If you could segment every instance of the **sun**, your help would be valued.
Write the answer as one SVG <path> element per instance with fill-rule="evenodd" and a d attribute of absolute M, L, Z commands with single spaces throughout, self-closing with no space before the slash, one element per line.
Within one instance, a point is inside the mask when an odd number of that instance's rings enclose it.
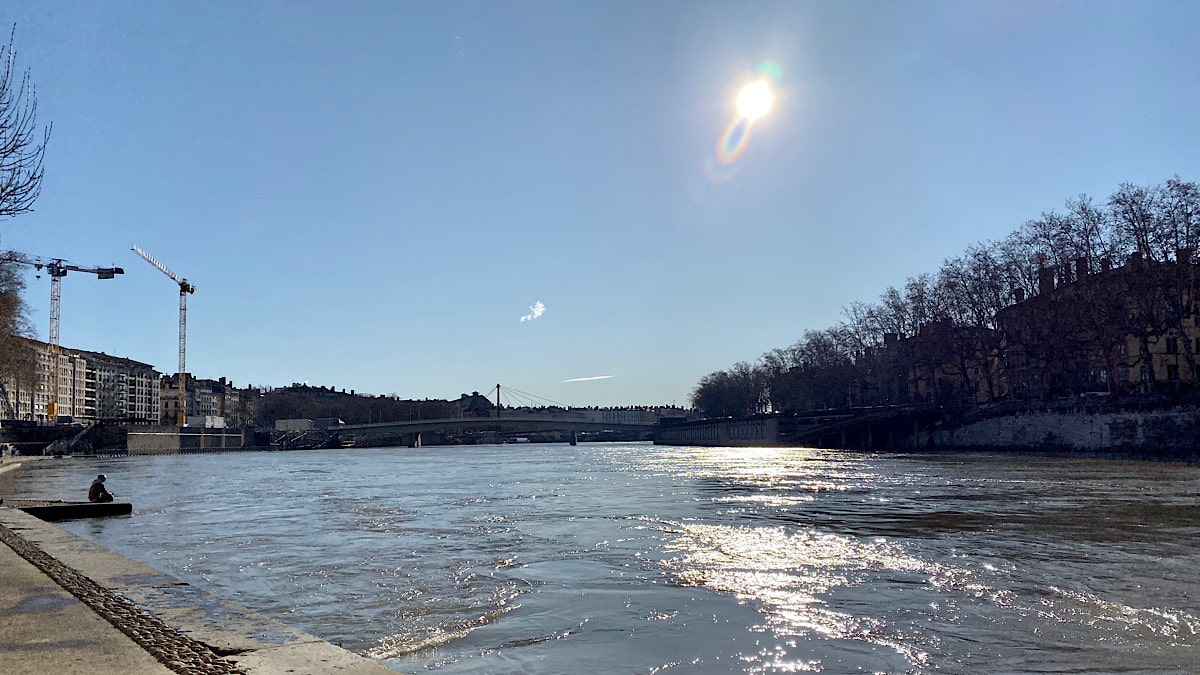
<path fill-rule="evenodd" d="M 739 94 L 736 101 L 739 116 L 750 121 L 758 120 L 768 114 L 773 104 L 774 96 L 766 82 L 762 79 L 745 85 Z"/>

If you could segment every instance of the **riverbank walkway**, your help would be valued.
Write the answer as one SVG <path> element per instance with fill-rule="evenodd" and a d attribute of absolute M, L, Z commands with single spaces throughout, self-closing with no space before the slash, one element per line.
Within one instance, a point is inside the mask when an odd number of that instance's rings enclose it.
<path fill-rule="evenodd" d="M 216 597 L 146 565 L 126 558 L 9 506 L 0 506 L 0 673 L 7 675 L 91 675 L 101 671 L 129 675 L 220 675 L 242 673 L 249 675 L 313 674 L 382 675 L 394 672 L 375 662 Z M 9 460 L 0 465 L 0 473 L 16 470 L 16 462 Z"/>

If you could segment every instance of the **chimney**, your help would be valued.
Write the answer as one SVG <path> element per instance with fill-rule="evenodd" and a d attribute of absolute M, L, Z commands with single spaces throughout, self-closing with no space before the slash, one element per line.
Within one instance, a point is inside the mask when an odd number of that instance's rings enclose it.
<path fill-rule="evenodd" d="M 1047 295 L 1054 290 L 1054 285 L 1055 269 L 1043 267 L 1038 271 L 1038 291 L 1039 295 Z"/>
<path fill-rule="evenodd" d="M 1139 252 L 1132 253 L 1129 257 L 1128 262 L 1129 265 L 1135 267 L 1140 267 L 1142 262 L 1142 254 L 1139 250 Z"/>
<path fill-rule="evenodd" d="M 1190 264 L 1193 252 L 1193 249 L 1187 248 L 1180 248 L 1176 250 L 1176 263 L 1181 266 Z"/>
<path fill-rule="evenodd" d="M 1076 275 L 1076 281 L 1081 280 L 1089 274 L 1089 260 L 1085 255 L 1076 259 L 1075 263 Z"/>
<path fill-rule="evenodd" d="M 1105 257 L 1100 260 L 1100 267 L 1102 272 L 1109 272 L 1112 268 L 1112 263 L 1111 258 Z"/>
<path fill-rule="evenodd" d="M 1025 301 L 1025 292 L 1023 288 L 1017 287 L 1014 291 L 1015 302 L 1019 303 Z"/>

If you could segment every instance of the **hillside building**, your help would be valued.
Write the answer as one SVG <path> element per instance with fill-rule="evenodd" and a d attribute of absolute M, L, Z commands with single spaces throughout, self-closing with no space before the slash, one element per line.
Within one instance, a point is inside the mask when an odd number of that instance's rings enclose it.
<path fill-rule="evenodd" d="M 239 417 L 250 398 L 247 393 L 234 387 L 233 383 L 222 377 L 217 380 L 193 378 L 189 373 L 187 379 L 186 406 L 188 418 Z M 178 373 L 161 377 L 159 393 L 161 400 L 160 425 L 172 425 L 176 423 L 179 404 L 179 396 Z"/>
<path fill-rule="evenodd" d="M 1192 251 L 1179 250 L 1176 262 L 1152 263 L 1135 254 L 1125 266 L 1115 267 L 1103 260 L 1099 272 L 1089 273 L 1086 259 L 1077 260 L 1073 269 L 1041 271 L 1038 295 L 1028 298 L 1018 297 L 1016 303 L 999 311 L 997 321 L 1005 337 L 1003 355 L 1005 376 L 1015 398 L 1032 398 L 1077 394 L 1086 392 L 1143 393 L 1194 386 L 1200 379 L 1200 329 L 1198 325 L 1200 266 L 1191 262 Z"/>

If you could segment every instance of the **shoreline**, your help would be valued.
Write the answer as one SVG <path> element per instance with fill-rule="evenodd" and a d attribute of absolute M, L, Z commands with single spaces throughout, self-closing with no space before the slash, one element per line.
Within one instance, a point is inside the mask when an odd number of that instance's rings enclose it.
<path fill-rule="evenodd" d="M 379 663 L 224 599 L 141 562 L 133 560 L 12 507 L 0 505 L 0 549 L 17 555 L 0 557 L 0 575 L 11 579 L 22 575 L 36 582 L 21 590 L 29 596 L 15 603 L 23 615 L 0 627 L 4 642 L 12 646 L 11 632 L 20 634 L 22 625 L 40 622 L 63 634 L 26 636 L 12 651 L 12 672 L 45 673 L 96 672 L 90 656 L 80 661 L 77 635 L 57 615 L 70 610 L 83 620 L 99 618 L 121 632 L 104 634 L 88 650 L 88 654 L 130 653 L 129 640 L 170 672 L 192 675 L 239 673 L 262 675 L 341 673 L 355 675 L 383 675 L 396 672 Z M 65 591 L 74 600 L 45 601 L 57 588 Z M 21 461 L 0 464 L 0 474 L 20 469 Z"/>

